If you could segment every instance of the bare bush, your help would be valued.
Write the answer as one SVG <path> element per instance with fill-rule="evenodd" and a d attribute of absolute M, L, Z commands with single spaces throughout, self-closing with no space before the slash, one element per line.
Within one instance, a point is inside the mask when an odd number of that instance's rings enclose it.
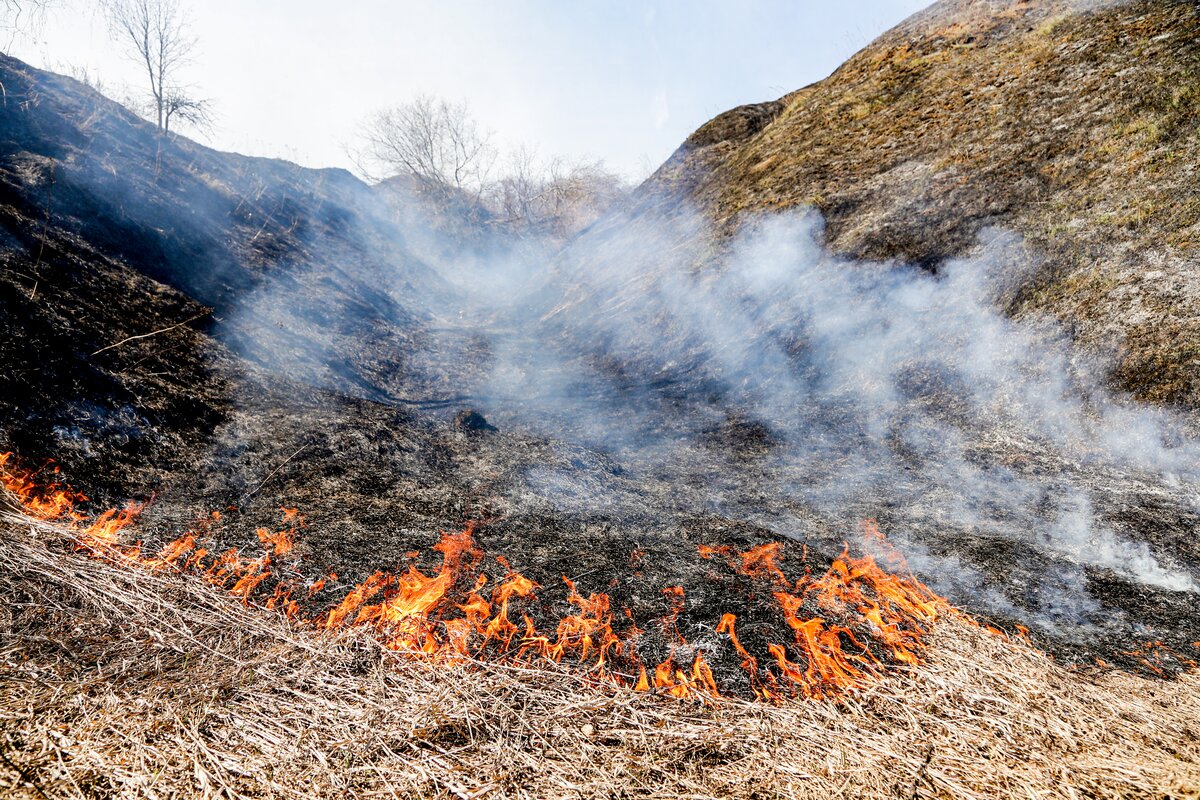
<path fill-rule="evenodd" d="M 424 193 L 444 202 L 478 201 L 482 197 L 496 158 L 488 133 L 480 131 L 464 104 L 454 104 L 428 96 L 421 96 L 411 102 L 377 112 L 367 123 L 363 132 L 365 147 L 358 160 L 367 174 L 382 177 L 406 176 Z"/>
<path fill-rule="evenodd" d="M 606 169 L 598 162 L 569 163 L 556 159 L 545 165 L 539 164 L 532 152 L 521 148 L 511 158 L 508 171 L 490 187 L 488 200 L 500 223 L 517 235 L 565 240 L 592 223 L 628 191 L 620 176 Z"/>

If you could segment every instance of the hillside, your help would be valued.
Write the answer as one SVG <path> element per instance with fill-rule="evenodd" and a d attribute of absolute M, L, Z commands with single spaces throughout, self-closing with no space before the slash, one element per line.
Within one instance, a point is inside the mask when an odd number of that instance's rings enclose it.
<path fill-rule="evenodd" d="M 171 534 L 211 511 L 237 505 L 246 519 L 273 520 L 284 503 L 332 515 L 334 555 L 315 555 L 333 566 L 360 552 L 372 565 L 395 556 L 367 545 L 382 525 L 410 520 L 422 532 L 461 522 L 460 483 L 445 437 L 450 421 L 413 417 L 421 403 L 445 406 L 447 372 L 427 373 L 420 362 L 421 342 L 431 338 L 431 311 L 448 308 L 446 282 L 411 254 L 369 187 L 341 170 L 304 170 L 289 163 L 216 152 L 179 137 L 166 138 L 116 104 L 75 81 L 0 58 L 7 108 L 0 120 L 0 325 L 0 441 L 34 465 L 53 458 L 65 477 L 100 504 L 159 496 L 146 526 Z M 321 476 L 335 475 L 333 492 Z"/>
<path fill-rule="evenodd" d="M 742 106 L 705 123 L 633 196 L 568 242 L 480 223 L 478 208 L 435 220 L 400 180 L 370 187 L 350 174 L 216 151 L 156 129 L 80 83 L 0 56 L 0 790 L 19 796 L 307 796 L 1194 797 L 1199 774 L 1196 649 L 1200 649 L 1200 457 L 1195 248 L 1200 9 L 1190 1 L 946 0 L 886 33 L 825 80 L 774 101 Z"/>
<path fill-rule="evenodd" d="M 661 612 L 660 587 L 681 585 L 692 599 L 689 624 L 712 631 L 722 593 L 695 547 L 783 543 L 826 568 L 867 517 L 895 535 L 937 591 L 996 622 L 1029 624 L 1061 656 L 1140 667 L 1134 646 L 1151 637 L 1185 648 L 1193 640 L 1194 532 L 1193 449 L 1183 421 L 1111 398 L 1057 338 L 995 315 L 991 272 L 1033 275 L 1015 294 L 1004 278 L 1000 304 L 1027 313 L 1050 294 L 1059 256 L 1148 231 L 1076 223 L 1052 242 L 1021 226 L 1061 198 L 1083 198 L 1113 159 L 1035 193 L 1001 176 L 1044 173 L 1048 155 L 1027 144 L 991 155 L 985 146 L 1034 130 L 1054 152 L 1085 160 L 1100 115 L 1030 126 L 1073 92 L 1120 109 L 1133 94 L 1103 81 L 1129 57 L 1125 47 L 1093 52 L 1078 42 L 1109 41 L 1135 18 L 1166 31 L 1138 63 L 1184 70 L 1194 13 L 1180 4 L 1127 5 L 1067 17 L 1043 5 L 939 4 L 884 36 L 828 79 L 776 103 L 739 108 L 701 128 L 641 191 L 641 204 L 610 215 L 563 250 L 480 247 L 415 223 L 350 174 L 216 152 L 150 127 L 79 83 L 5 59 L 0 66 L 10 111 L 0 122 L 5 304 L 0 433 L 26 464 L 52 459 L 99 504 L 153 496 L 143 527 L 155 542 L 212 510 L 235 509 L 226 536 L 241 544 L 285 506 L 299 506 L 322 531 L 309 545 L 310 569 L 344 575 L 342 590 L 436 540 L 435 532 L 478 521 L 483 542 L 544 583 L 584 571 L 606 577 L 613 603 L 652 616 Z M 983 63 L 1009 74 L 990 121 L 950 114 L 931 91 L 982 92 Z M 943 163 L 949 152 L 975 154 L 930 182 L 870 180 Z M 1155 154 L 1186 172 L 1188 119 Z M 752 214 L 821 196 L 822 220 Z M 945 280 L 844 260 L 849 257 L 911 259 Z M 974 236 L 985 225 L 1003 225 L 1027 237 L 1019 245 L 997 236 L 975 257 Z M 944 113 L 956 136 L 932 124 L 910 134 L 912 119 Z M 936 191 L 951 173 L 970 178 L 946 198 Z M 848 113 L 852 98 L 875 98 L 872 114 Z M 1106 325 L 1102 303 L 1074 332 Z M 730 269 L 695 273 L 696 262 L 716 258 Z M 463 426 L 473 407 L 494 425 Z M 1058 52 L 1093 61 L 1056 66 Z M 709 219 L 678 213 L 697 205 Z"/>
<path fill-rule="evenodd" d="M 730 232 L 755 213 L 812 205 L 824 213 L 829 246 L 858 258 L 910 260 L 931 267 L 971 249 L 980 231 L 994 225 L 1020 234 L 1037 251 L 1043 266 L 1025 283 L 1011 310 L 1019 315 L 1051 314 L 1065 325 L 1082 346 L 1111 358 L 1115 382 L 1139 398 L 1193 409 L 1200 405 L 1200 324 L 1195 265 L 1200 253 L 1200 192 L 1195 175 L 1200 146 L 1200 8 L 1186 0 L 1133 0 L 1121 2 L 946 0 L 915 16 L 863 49 L 829 77 L 774 102 L 732 110 L 698 129 L 642 189 L 674 203 L 680 195 Z"/>

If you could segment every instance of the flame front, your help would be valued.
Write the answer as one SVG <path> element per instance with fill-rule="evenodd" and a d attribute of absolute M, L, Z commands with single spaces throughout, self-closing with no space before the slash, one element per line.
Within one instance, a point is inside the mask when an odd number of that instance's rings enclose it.
<path fill-rule="evenodd" d="M 141 545 L 123 543 L 143 506 L 136 504 L 105 512 L 89 523 L 76 508 L 86 498 L 53 480 L 41 484 L 39 474 L 9 468 L 11 453 L 0 456 L 0 482 L 32 518 L 65 522 L 76 534 L 79 547 L 94 556 L 153 570 L 171 569 L 196 574 L 249 604 L 277 610 L 301 625 L 324 630 L 359 629 L 372 633 L 387 649 L 413 656 L 457 662 L 489 660 L 518 665 L 567 664 L 594 679 L 638 690 L 709 701 L 723 694 L 708 662 L 725 647 L 747 675 L 753 696 L 773 702 L 789 697 L 828 698 L 856 689 L 896 668 L 920 665 L 924 636 L 939 617 L 957 611 L 909 573 L 902 557 L 888 543 L 873 522 L 864 523 L 864 538 L 895 571 L 886 571 L 869 555 L 853 559 L 846 548 L 820 578 L 806 573 L 793 583 L 781 568 L 781 544 L 773 542 L 739 553 L 727 546 L 699 546 L 699 557 L 720 560 L 754 586 L 756 595 L 772 598 L 783 639 L 763 642 L 766 652 L 755 656 L 738 637 L 735 614 L 724 613 L 703 647 L 691 645 L 678 628 L 687 599 L 682 586 L 663 589 L 664 614 L 655 622 L 669 651 L 665 659 L 651 667 L 637 653 L 644 632 L 627 609 L 615 616 L 609 594 L 581 592 L 574 580 L 562 577 L 571 611 L 543 628 L 533 620 L 541 586 L 512 568 L 502 556 L 493 559 L 505 572 L 491 590 L 474 522 L 459 532 L 444 533 L 434 550 L 441 554 L 441 567 L 429 576 L 413 565 L 398 574 L 379 570 L 348 590 L 340 602 L 313 616 L 306 611 L 337 576 L 332 574 L 304 586 L 279 576 L 300 572 L 296 538 L 305 521 L 296 508 L 282 508 L 283 528 L 256 530 L 259 552 L 249 555 L 233 547 L 215 555 L 203 546 L 223 518 L 217 512 L 152 556 L 143 555 Z"/>
<path fill-rule="evenodd" d="M 735 631 L 736 617 L 726 613 L 717 630 L 728 635 L 757 696 L 771 699 L 785 693 L 814 698 L 833 696 L 883 675 L 891 665 L 918 666 L 923 645 L 922 638 L 939 617 L 955 611 L 949 604 L 910 574 L 897 574 L 883 570 L 871 555 L 851 559 L 846 548 L 824 575 L 815 579 L 805 574 L 792 586 L 779 565 L 779 544 L 771 543 L 738 555 L 728 548 L 700 547 L 700 555 L 707 559 L 723 557 L 734 571 L 775 584 L 772 596 L 793 638 L 790 643 L 769 642 L 767 647 L 776 671 L 764 673 L 755 657 L 744 648 Z M 864 537 L 891 565 L 908 573 L 903 559 L 887 542 L 872 519 L 863 524 Z"/>

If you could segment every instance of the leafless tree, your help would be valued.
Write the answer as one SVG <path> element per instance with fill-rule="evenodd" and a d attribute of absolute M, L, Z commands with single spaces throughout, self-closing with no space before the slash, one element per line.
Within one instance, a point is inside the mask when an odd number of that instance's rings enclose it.
<path fill-rule="evenodd" d="M 149 82 L 150 100 L 150 115 L 162 132 L 169 132 L 173 120 L 185 121 L 199 127 L 206 127 L 211 121 L 208 101 L 196 97 L 178 81 L 178 71 L 187 64 L 197 41 L 189 34 L 187 17 L 177 0 L 102 0 L 114 36 L 128 48 L 129 54 L 144 68 Z"/>
<path fill-rule="evenodd" d="M 45 6 L 44 0 L 0 0 L 0 19 L 8 20 L 16 18 L 25 13 L 27 9 L 39 9 Z"/>
<path fill-rule="evenodd" d="M 366 124 L 363 131 L 365 146 L 358 159 L 363 171 L 376 178 L 403 177 L 415 184 L 417 189 L 432 199 L 455 204 L 480 202 L 496 159 L 488 133 L 480 131 L 464 104 L 455 104 L 423 95 L 411 102 L 378 112 Z"/>
<path fill-rule="evenodd" d="M 363 145 L 353 155 L 365 177 L 382 182 L 389 198 L 403 218 L 420 217 L 426 225 L 464 241 L 492 236 L 564 240 L 592 222 L 628 190 L 620 178 L 597 163 L 540 160 L 530 148 L 518 148 L 500 165 L 488 134 L 481 132 L 464 104 L 454 104 L 425 95 L 411 102 L 376 113 L 362 128 Z"/>
<path fill-rule="evenodd" d="M 557 162 L 552 165 L 547 178 L 547 201 L 548 214 L 554 221 L 556 235 L 563 239 L 573 235 L 597 220 L 600 216 L 629 195 L 631 188 L 623 177 L 605 168 L 601 162 L 579 162 L 570 165 Z"/>
<path fill-rule="evenodd" d="M 535 152 L 526 147 L 520 147 L 511 154 L 504 174 L 489 189 L 489 201 L 504 224 L 512 228 L 533 228 L 544 211 L 545 180 L 537 161 Z"/>
<path fill-rule="evenodd" d="M 19 33 L 31 29 L 37 30 L 46 10 L 55 4 L 55 0 L 0 0 L 0 30 L 8 30 L 15 33 Z"/>

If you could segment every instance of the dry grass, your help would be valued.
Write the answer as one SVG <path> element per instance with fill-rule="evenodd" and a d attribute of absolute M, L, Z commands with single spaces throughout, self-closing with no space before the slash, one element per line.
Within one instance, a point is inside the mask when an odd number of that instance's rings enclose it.
<path fill-rule="evenodd" d="M 1091 675 L 1060 668 L 1038 651 L 950 621 L 935 635 L 929 663 L 915 673 L 891 678 L 841 703 L 800 702 L 777 708 L 731 700 L 712 707 L 587 685 L 571 674 L 495 667 L 447 667 L 396 658 L 353 633 L 330 638 L 296 629 L 272 614 L 249 609 L 190 578 L 126 569 L 72 552 L 64 531 L 11 513 L 0 515 L 0 791 L 4 797 L 746 797 L 961 797 L 965 798 L 1200 797 L 1200 677 L 1162 683 L 1116 673 Z"/>

